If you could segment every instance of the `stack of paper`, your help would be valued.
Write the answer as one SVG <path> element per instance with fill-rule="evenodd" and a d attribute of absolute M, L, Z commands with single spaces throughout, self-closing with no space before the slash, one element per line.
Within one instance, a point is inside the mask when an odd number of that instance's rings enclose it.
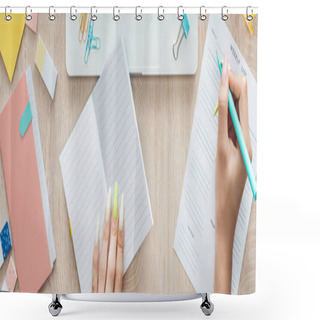
<path fill-rule="evenodd" d="M 253 169 L 256 174 L 256 157 L 257 147 L 256 143 L 257 129 L 256 125 L 257 119 L 257 110 L 256 97 L 257 91 L 256 82 L 227 27 L 219 15 L 212 15 L 209 20 L 195 112 L 186 169 L 175 238 L 174 248 L 192 283 L 196 292 L 213 292 L 214 284 L 215 217 L 215 161 L 218 126 L 218 116 L 213 117 L 214 110 L 218 97 L 220 85 L 220 74 L 217 63 L 216 52 L 221 58 L 228 52 L 230 68 L 236 73 L 247 75 L 249 119 L 250 134 L 253 150 Z M 236 227 L 233 249 L 232 278 L 232 294 L 237 294 L 249 220 L 252 201 L 252 193 L 248 179 L 243 194 Z"/>
<path fill-rule="evenodd" d="M 153 222 L 143 161 L 127 63 L 123 45 L 120 41 L 106 65 L 60 157 L 60 161 L 68 211 L 72 233 L 81 292 L 92 292 L 92 261 L 95 235 L 98 216 L 103 217 L 107 200 L 107 187 L 112 186 L 118 181 L 119 193 L 125 194 L 125 216 L 124 271 L 126 271 L 144 239 L 152 226 Z M 101 224 L 101 237 L 103 224 Z"/>

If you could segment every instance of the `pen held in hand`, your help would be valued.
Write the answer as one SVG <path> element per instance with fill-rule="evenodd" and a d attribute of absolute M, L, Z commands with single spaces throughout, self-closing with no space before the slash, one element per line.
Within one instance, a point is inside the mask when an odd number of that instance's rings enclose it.
<path fill-rule="evenodd" d="M 241 153 L 249 180 L 253 195 L 254 199 L 256 200 L 257 191 L 256 190 L 256 184 L 255 177 L 250 159 L 246 145 L 241 128 L 240 122 L 238 118 L 237 112 L 235 106 L 231 92 L 229 87 L 228 98 L 228 104 L 231 117 L 234 127 L 235 131 L 238 141 Z M 222 66 L 217 52 L 217 61 L 220 73 L 220 77 L 222 74 Z"/>

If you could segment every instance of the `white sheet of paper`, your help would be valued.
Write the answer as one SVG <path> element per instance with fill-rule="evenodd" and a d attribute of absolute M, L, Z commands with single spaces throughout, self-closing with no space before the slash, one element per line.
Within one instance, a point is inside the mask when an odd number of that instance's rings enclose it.
<path fill-rule="evenodd" d="M 73 236 L 73 240 L 80 283 L 81 292 L 92 292 L 92 261 L 95 230 L 98 216 L 103 217 L 107 199 L 107 186 L 114 186 L 115 182 L 118 182 L 119 195 L 124 194 L 125 208 L 124 220 L 125 226 L 124 261 L 124 272 L 126 271 L 144 239 L 147 235 L 153 223 L 148 191 L 132 94 L 128 68 L 123 45 L 120 41 L 106 65 L 61 155 L 60 161 L 68 210 Z M 102 223 L 100 223 L 100 237 L 102 237 Z"/>
<path fill-rule="evenodd" d="M 256 123 L 257 119 L 257 89 L 256 82 L 226 25 L 221 19 L 220 15 L 211 15 L 209 21 L 196 104 L 186 169 L 177 225 L 174 244 L 174 248 L 189 278 L 197 292 L 213 292 L 214 284 L 215 222 L 215 161 L 218 126 L 218 116 L 212 118 L 218 97 L 220 85 L 220 74 L 217 63 L 216 51 L 221 60 L 228 51 L 228 62 L 233 72 L 247 75 L 248 93 L 249 123 L 251 140 L 253 149 L 253 169 L 256 174 L 256 157 L 257 147 L 256 143 L 257 131 Z M 235 233 L 233 249 L 232 288 L 232 294 L 237 294 L 239 283 L 252 201 L 253 197 L 248 179 L 247 179 L 238 216 Z"/>
<path fill-rule="evenodd" d="M 54 241 L 49 201 L 46 180 L 45 170 L 44 165 L 40 134 L 38 119 L 37 114 L 37 110 L 35 97 L 33 81 L 32 77 L 31 66 L 30 65 L 26 71 L 26 76 L 27 84 L 29 99 L 31 105 L 32 115 L 32 124 L 34 136 L 34 140 L 39 174 L 40 186 L 42 197 L 43 210 L 44 214 L 47 236 L 51 268 L 53 268 L 53 264 L 56 258 L 55 246 Z"/>
<path fill-rule="evenodd" d="M 40 73 L 49 93 L 52 99 L 54 99 L 57 77 L 58 73 L 56 68 L 51 57 L 46 48 L 39 34 L 38 36 L 37 47 L 36 52 L 35 61 L 37 68 Z"/>

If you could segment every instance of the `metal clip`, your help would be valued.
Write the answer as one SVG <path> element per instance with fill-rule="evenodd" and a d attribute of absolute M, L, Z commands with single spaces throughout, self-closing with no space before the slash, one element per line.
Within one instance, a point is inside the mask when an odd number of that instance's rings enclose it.
<path fill-rule="evenodd" d="M 77 19 L 77 15 L 73 13 L 73 10 L 74 8 L 76 13 L 77 11 L 75 6 L 71 6 L 70 9 L 70 18 L 73 22 L 74 21 Z"/>
<path fill-rule="evenodd" d="M 26 6 L 25 11 L 25 18 L 28 22 L 29 21 L 32 19 L 32 15 L 28 13 L 28 9 L 30 9 L 30 13 L 32 13 L 32 10 L 30 6 Z"/>
<path fill-rule="evenodd" d="M 56 16 L 50 12 L 53 10 L 54 14 L 55 12 L 54 6 L 50 6 L 49 9 L 49 17 L 48 17 L 50 21 L 54 21 L 56 18 Z"/>
<path fill-rule="evenodd" d="M 183 6 L 179 6 L 177 9 L 177 18 L 180 22 L 181 21 L 184 19 L 184 10 Z M 180 12 L 181 11 L 183 12 Z"/>
<path fill-rule="evenodd" d="M 9 8 L 10 13 L 11 11 L 10 6 L 6 6 L 5 9 L 5 20 L 7 21 L 9 21 L 13 18 L 12 17 L 11 15 L 7 13 Z"/>
<path fill-rule="evenodd" d="M 141 16 L 142 10 L 140 6 L 137 6 L 135 9 L 135 16 L 137 17 L 135 17 L 137 21 L 141 21 L 142 19 L 142 14 Z M 138 9 L 140 9 L 140 14 L 138 14 Z"/>
<path fill-rule="evenodd" d="M 120 19 L 119 11 L 118 6 L 114 6 L 116 7 L 113 7 L 113 20 L 115 21 L 119 21 Z M 116 9 L 118 9 L 118 13 L 116 15 Z"/>
<path fill-rule="evenodd" d="M 221 18 L 223 21 L 227 21 L 228 19 L 228 8 L 226 6 L 222 6 L 221 11 Z"/>
<path fill-rule="evenodd" d="M 93 9 L 97 7 L 94 6 L 92 8 L 91 6 L 90 13 L 90 17 L 91 21 L 96 21 L 97 19 L 97 15 L 95 14 L 93 14 Z M 96 12 L 97 14 L 97 9 Z"/>
<path fill-rule="evenodd" d="M 252 21 L 253 17 L 253 11 L 251 6 L 248 6 L 246 9 L 246 17 L 247 21 Z M 249 15 L 249 9 L 251 9 L 251 13 Z"/>
<path fill-rule="evenodd" d="M 201 21 L 205 21 L 207 19 L 206 12 L 207 14 L 207 10 L 205 6 L 201 6 L 200 8 L 200 12 L 199 17 Z"/>
<path fill-rule="evenodd" d="M 163 6 L 159 6 L 158 9 L 158 19 L 159 21 L 163 21 L 165 17 L 164 16 L 164 11 Z M 160 7 L 162 9 L 162 13 L 160 15 Z"/>

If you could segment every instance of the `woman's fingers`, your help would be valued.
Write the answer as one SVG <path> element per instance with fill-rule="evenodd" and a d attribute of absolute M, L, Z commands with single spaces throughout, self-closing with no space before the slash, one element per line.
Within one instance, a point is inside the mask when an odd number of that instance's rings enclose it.
<path fill-rule="evenodd" d="M 117 243 L 116 265 L 116 269 L 115 286 L 114 292 L 122 292 L 123 267 L 123 263 L 124 243 L 124 195 L 122 194 L 120 205 L 119 216 L 118 240 Z"/>
<path fill-rule="evenodd" d="M 111 192 L 112 194 L 111 187 L 110 187 L 108 192 L 106 209 L 105 211 L 105 215 L 103 231 L 103 237 L 101 247 L 100 261 L 99 274 L 99 283 L 98 292 L 100 293 L 104 293 L 106 284 L 107 269 L 108 253 L 109 246 L 110 224 L 111 202 Z"/>
<path fill-rule="evenodd" d="M 106 292 L 111 293 L 109 292 L 114 292 L 115 275 L 116 259 L 117 240 L 118 224 L 118 185 L 116 181 L 114 191 L 113 214 L 112 213 L 111 224 L 111 229 L 109 249 L 108 260 L 107 276 L 106 283 Z"/>
<path fill-rule="evenodd" d="M 244 137 L 247 147 L 250 158 L 252 161 L 252 149 L 249 131 L 249 123 L 248 104 L 247 83 L 247 79 L 245 76 L 236 74 L 229 70 L 229 81 L 230 89 L 232 93 L 238 102 L 237 104 L 239 109 L 239 119 Z"/>
<path fill-rule="evenodd" d="M 98 217 L 96 231 L 94 246 L 93 255 L 93 260 L 92 279 L 92 291 L 93 293 L 97 293 L 98 291 L 98 283 L 99 263 L 99 253 L 100 249 L 99 244 L 99 231 L 100 225 L 99 220 L 100 220 L 98 215 Z"/>
<path fill-rule="evenodd" d="M 222 71 L 220 88 L 219 93 L 219 98 L 218 103 L 219 107 L 218 118 L 218 148 L 220 148 L 226 145 L 227 144 L 228 134 L 228 94 L 229 90 L 228 79 L 228 58 L 227 53 L 224 59 Z"/>
<path fill-rule="evenodd" d="M 243 87 L 243 81 L 242 81 L 244 76 L 234 73 L 229 67 L 228 71 L 229 83 L 229 87 L 232 93 L 234 98 L 237 100 L 239 100 L 242 93 Z"/>

